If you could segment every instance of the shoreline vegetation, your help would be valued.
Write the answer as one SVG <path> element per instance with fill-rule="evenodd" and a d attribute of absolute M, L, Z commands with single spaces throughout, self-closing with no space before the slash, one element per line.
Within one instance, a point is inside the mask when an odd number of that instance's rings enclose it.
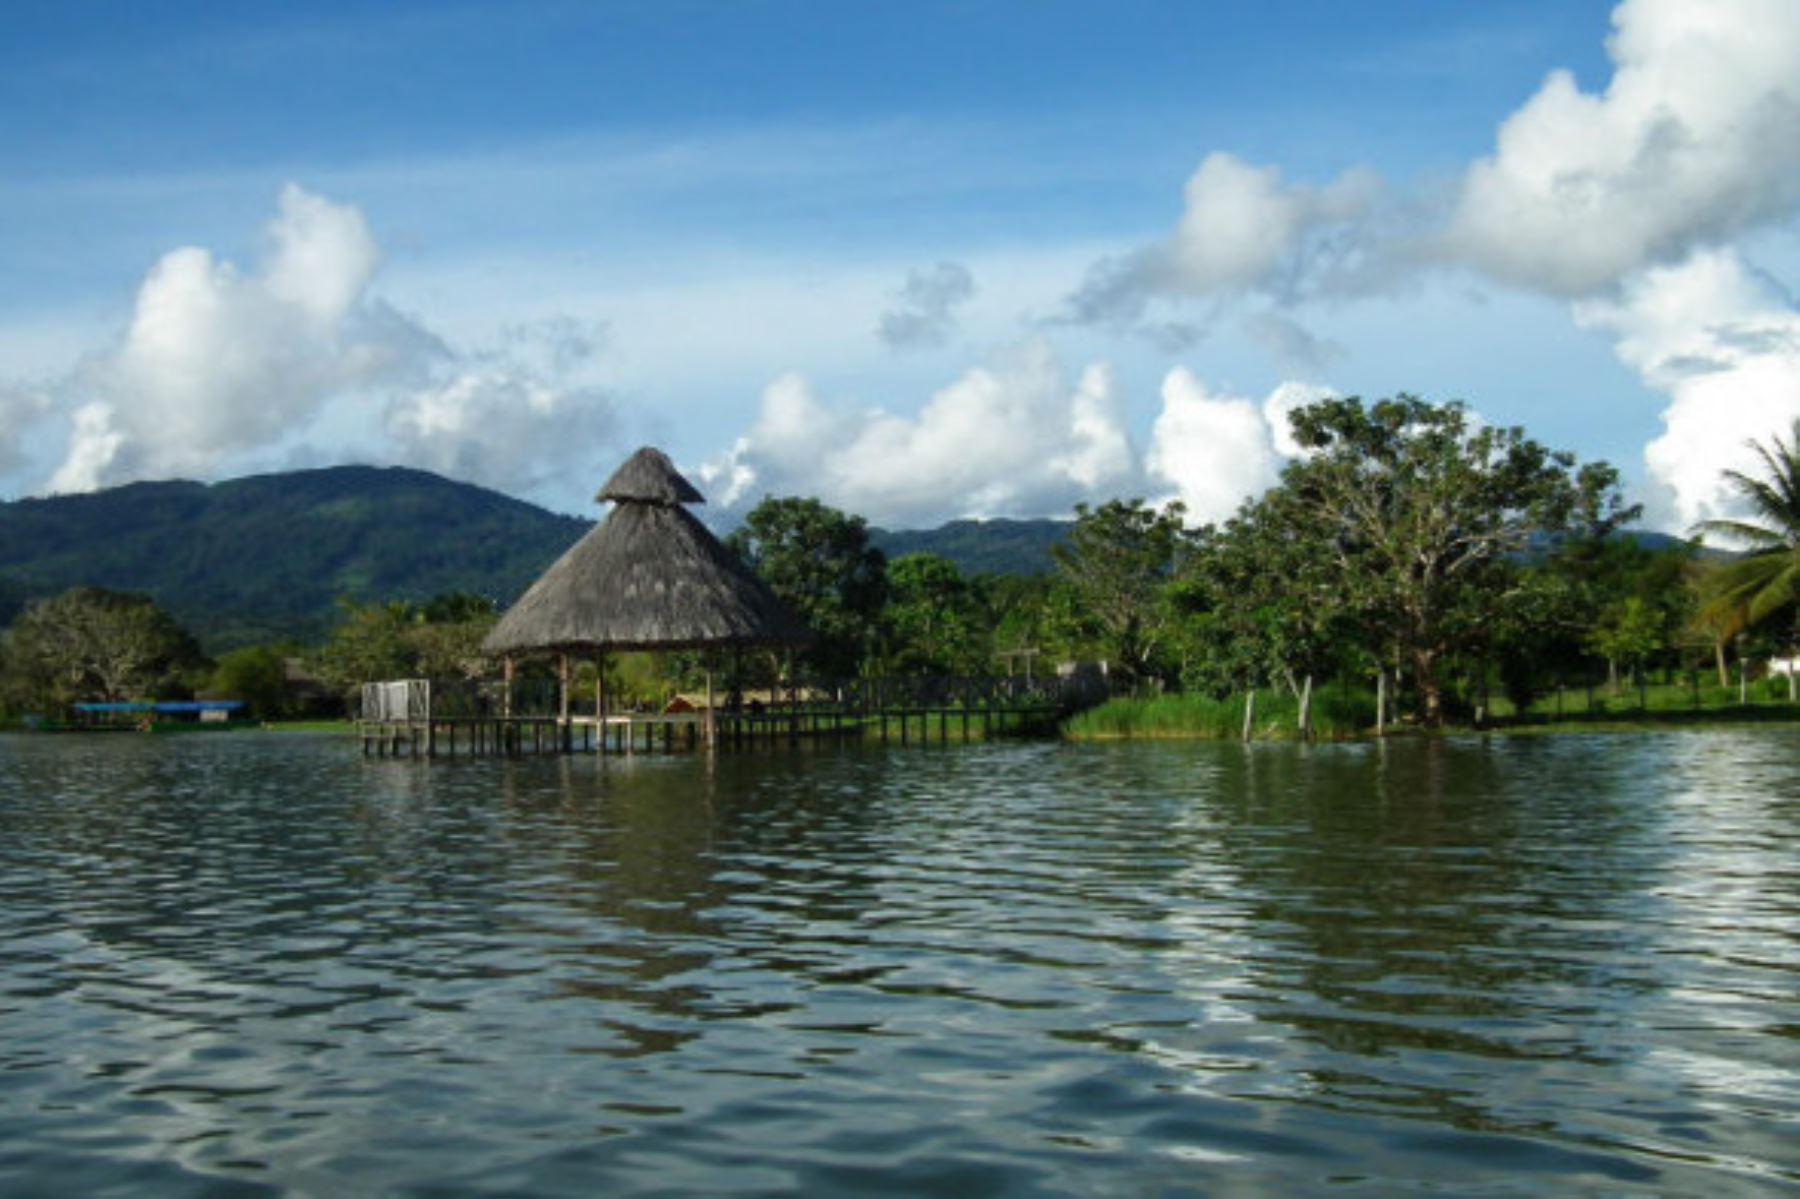
<path fill-rule="evenodd" d="M 336 627 L 318 644 L 290 638 L 207 656 L 200 641 L 147 595 L 88 587 L 24 600 L 0 640 L 0 722 L 36 714 L 46 724 L 80 701 L 233 699 L 259 721 L 355 716 L 363 682 L 438 679 L 486 700 L 524 688 L 539 717 L 556 711 L 555 693 L 604 694 L 613 710 L 657 711 L 682 694 L 817 691 L 916 695 L 935 710 L 1003 677 L 1099 679 L 1094 698 L 1116 698 L 1065 722 L 1066 738 L 1346 738 L 1411 731 L 1719 722 L 1735 707 L 1745 720 L 1767 720 L 1762 704 L 1800 705 L 1800 432 L 1750 445 L 1764 469 L 1724 477 L 1751 519 L 1704 521 L 1693 529 L 1743 549 L 1729 555 L 1695 541 L 1645 543 L 1625 527 L 1639 512 L 1624 500 L 1615 468 L 1548 449 L 1516 428 L 1488 427 L 1460 403 L 1433 404 L 1405 394 L 1386 401 L 1325 398 L 1289 415 L 1300 454 L 1272 487 L 1220 523 L 1192 524 L 1182 503 L 1129 498 L 1078 506 L 1048 573 L 1026 577 L 969 576 L 933 553 L 888 558 L 871 543 L 867 521 L 808 497 L 763 497 L 724 544 L 813 635 L 792 654 L 748 642 L 729 650 L 667 647 L 631 652 L 603 638 L 576 654 L 548 642 L 501 660 L 485 646 L 503 615 L 496 596 L 448 592 L 424 601 L 341 602 Z M 1257 706 L 1246 728 L 1246 693 Z"/>
<path fill-rule="evenodd" d="M 1674 683 L 1610 695 L 1601 688 L 1566 693 L 1560 713 L 1554 700 L 1521 713 L 1501 701 L 1493 715 L 1449 721 L 1435 729 L 1410 721 L 1392 722 L 1377 732 L 1374 695 L 1352 696 L 1322 692 L 1312 700 L 1310 735 L 1301 737 L 1299 704 L 1290 694 L 1258 693 L 1249 737 L 1245 735 L 1246 696 L 1238 695 L 1223 699 L 1183 694 L 1148 697 L 1117 697 L 1063 722 L 1062 739 L 1081 742 L 1142 740 L 1361 741 L 1386 736 L 1493 734 L 1508 735 L 1554 735 L 1578 733 L 1655 731 L 1673 728 L 1719 728 L 1800 722 L 1800 705 L 1787 699 L 1784 683 L 1780 691 L 1763 684 L 1748 689 L 1741 703 L 1736 689 L 1696 689 Z"/>
<path fill-rule="evenodd" d="M 1786 723 L 1800 725 L 1800 706 L 1782 701 L 1735 703 L 1704 709 L 1642 709 L 1621 706 L 1556 714 L 1499 715 L 1480 723 L 1452 722 L 1434 729 L 1407 722 L 1391 724 L 1379 734 L 1372 721 L 1372 703 L 1347 711 L 1315 703 L 1312 733 L 1304 738 L 1299 735 L 1296 703 L 1260 699 L 1251 736 L 1243 737 L 1243 697 L 1222 701 L 1193 696 L 1173 695 L 1140 699 L 1120 698 L 1066 720 L 1048 735 L 1072 743 L 1242 740 L 1260 743 L 1356 743 L 1427 736 L 1550 736 L 1647 733 L 1683 729 L 1726 730 Z M 292 735 L 355 737 L 359 728 L 353 720 L 274 720 L 233 730 Z M 1017 732 L 986 737 L 976 734 L 966 739 L 971 743 L 1017 737 Z M 29 732 L 23 725 L 3 724 L 0 732 Z M 870 725 L 862 741 L 874 741 L 875 733 Z M 919 745 L 936 745 L 936 738 L 921 738 Z"/>

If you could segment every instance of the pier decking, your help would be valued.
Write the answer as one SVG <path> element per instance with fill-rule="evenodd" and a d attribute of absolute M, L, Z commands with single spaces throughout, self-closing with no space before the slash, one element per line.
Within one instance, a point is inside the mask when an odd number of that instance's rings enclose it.
<path fill-rule="evenodd" d="M 1002 679 L 863 680 L 829 691 L 824 699 L 817 688 L 790 702 L 750 706 L 720 706 L 708 711 L 575 713 L 541 710 L 527 698 L 517 707 L 490 693 L 418 679 L 364 684 L 358 731 L 364 755 L 420 757 L 519 756 L 550 753 L 618 754 L 690 752 L 703 749 L 742 750 L 849 740 L 905 745 L 944 744 L 1051 729 L 1065 716 L 1083 705 L 1081 691 L 1063 680 L 1037 681 Z"/>

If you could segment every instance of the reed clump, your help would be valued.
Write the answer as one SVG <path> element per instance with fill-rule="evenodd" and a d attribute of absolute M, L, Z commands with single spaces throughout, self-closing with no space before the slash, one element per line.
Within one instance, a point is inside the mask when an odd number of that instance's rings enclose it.
<path fill-rule="evenodd" d="M 1240 694 L 1221 699 L 1202 694 L 1171 694 L 1149 697 L 1119 697 L 1072 717 L 1063 725 L 1063 736 L 1075 740 L 1145 739 L 1222 739 L 1243 737 L 1247 696 Z M 1376 724 L 1373 698 L 1322 690 L 1311 697 L 1311 736 L 1316 739 L 1339 740 L 1359 736 Z M 1300 701 L 1293 694 L 1271 690 L 1257 692 L 1250 736 L 1259 740 L 1290 740 L 1299 738 Z"/>

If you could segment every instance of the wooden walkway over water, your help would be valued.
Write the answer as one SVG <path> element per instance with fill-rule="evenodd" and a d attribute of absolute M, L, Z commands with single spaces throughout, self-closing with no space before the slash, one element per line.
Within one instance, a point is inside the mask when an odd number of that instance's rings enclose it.
<path fill-rule="evenodd" d="M 1091 681 L 1000 679 L 861 680 L 832 689 L 809 688 L 785 703 L 713 708 L 709 722 L 707 711 L 577 713 L 539 710 L 541 703 L 506 704 L 483 690 L 411 679 L 364 685 L 358 731 L 364 755 L 427 758 L 518 756 L 545 754 L 620 754 L 691 752 L 707 748 L 732 751 L 850 741 L 905 745 L 945 744 L 1052 730 L 1064 717 L 1097 699 Z"/>

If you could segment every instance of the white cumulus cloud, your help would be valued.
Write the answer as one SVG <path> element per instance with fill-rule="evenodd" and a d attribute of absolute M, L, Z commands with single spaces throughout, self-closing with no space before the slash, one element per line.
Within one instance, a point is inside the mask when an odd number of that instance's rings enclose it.
<path fill-rule="evenodd" d="M 464 481 L 502 489 L 532 489 L 558 476 L 566 468 L 579 465 L 597 468 L 593 453 L 596 440 L 603 440 L 613 406 L 608 394 L 596 388 L 570 388 L 509 365 L 461 369 L 438 382 L 397 394 L 387 404 L 384 426 L 395 460 Z M 590 435 L 596 422 L 602 423 L 601 438 Z"/>
<path fill-rule="evenodd" d="M 881 523 L 926 524 L 957 516 L 1061 514 L 1078 500 L 1128 491 L 1138 480 L 1138 463 L 1126 434 L 1115 379 L 1104 365 L 1089 366 L 1072 382 L 1046 342 L 1035 340 L 999 354 L 936 392 L 915 416 L 824 402 L 802 375 L 783 376 L 765 389 L 756 422 L 729 452 L 704 465 L 698 474 L 726 507 L 757 502 L 764 494 L 808 494 Z"/>
<path fill-rule="evenodd" d="M 1153 300 L 1169 298 L 1229 297 L 1261 292 L 1285 301 L 1344 284 L 1366 262 L 1365 226 L 1383 191 L 1372 171 L 1351 170 L 1323 187 L 1289 183 L 1275 167 L 1252 165 L 1229 153 L 1208 154 L 1185 184 L 1182 213 L 1171 236 L 1134 251 L 1096 264 L 1068 303 L 1069 316 L 1077 322 L 1129 322 L 1137 320 Z"/>
<path fill-rule="evenodd" d="M 1072 382 L 1045 341 L 1036 340 L 1002 354 L 936 392 L 915 418 L 824 401 L 804 376 L 787 374 L 766 387 L 755 423 L 730 449 L 695 472 L 715 502 L 728 509 L 752 505 L 766 495 L 809 494 L 880 524 L 914 528 L 961 516 L 1068 515 L 1075 504 L 1156 492 L 1154 500 L 1182 499 L 1192 524 L 1220 520 L 1275 481 L 1281 459 L 1300 453 L 1289 435 L 1287 416 L 1294 408 L 1336 392 L 1314 384 L 1286 381 L 1260 401 L 1212 391 L 1187 367 L 1166 375 L 1148 448 L 1140 455 L 1124 429 L 1125 398 L 1108 364 L 1089 363 Z"/>
<path fill-rule="evenodd" d="M 1294 383 L 1284 383 L 1260 404 L 1248 398 L 1216 393 L 1184 366 L 1168 372 L 1161 387 L 1162 407 L 1155 421 L 1145 459 L 1146 473 L 1184 503 L 1190 524 L 1218 522 L 1231 516 L 1245 499 L 1258 495 L 1276 481 L 1280 457 L 1298 451 L 1287 431 L 1287 415 L 1291 408 L 1331 393 L 1325 389 Z"/>
<path fill-rule="evenodd" d="M 1651 511 L 1652 518 L 1681 530 L 1699 520 L 1733 514 L 1733 501 L 1720 476 L 1723 469 L 1757 470 L 1746 442 L 1786 432 L 1800 412 L 1800 314 L 1769 282 L 1754 275 L 1735 252 L 1715 251 L 1697 255 L 1678 266 L 1650 270 L 1636 277 L 1616 300 L 1586 302 L 1576 308 L 1582 323 L 1613 335 L 1620 359 L 1637 372 L 1646 386 L 1667 396 L 1663 434 L 1646 446 L 1645 461 L 1652 478 L 1667 488 L 1662 511 Z"/>
<path fill-rule="evenodd" d="M 338 389 L 377 382 L 401 366 L 424 337 L 394 314 L 366 301 L 366 289 L 380 258 L 361 213 L 290 185 L 281 192 L 277 216 L 267 229 L 269 252 L 261 270 L 247 273 L 200 247 L 186 247 L 164 254 L 139 286 L 130 325 L 116 350 L 89 358 L 60 388 L 75 398 L 67 453 L 49 485 L 52 491 L 80 491 L 133 478 L 207 474 L 228 456 L 266 445 L 311 418 Z"/>
<path fill-rule="evenodd" d="M 1695 248 L 1716 245 L 1767 222 L 1792 217 L 1800 190 L 1800 24 L 1791 0 L 1626 0 L 1615 9 L 1609 49 L 1616 71 L 1603 93 L 1584 93 L 1566 70 L 1553 73 L 1535 95 L 1500 126 L 1494 153 L 1470 167 L 1445 237 L 1448 253 L 1497 278 L 1554 294 L 1580 296 L 1604 289 L 1641 267 L 1678 261 Z"/>
<path fill-rule="evenodd" d="M 328 406 L 343 400 L 384 418 L 385 441 L 356 447 L 358 456 L 415 465 L 498 487 L 529 486 L 572 459 L 570 427 L 592 434 L 611 420 L 606 396 L 577 377 L 600 341 L 593 327 L 567 320 L 510 330 L 499 348 L 463 353 L 371 293 L 382 255 L 361 211 L 290 184 L 281 191 L 261 262 L 248 271 L 202 247 L 182 247 L 161 256 L 138 287 L 129 324 L 116 348 L 93 355 L 44 390 L 43 406 L 55 408 L 67 423 L 66 450 L 46 489 L 71 493 L 143 478 L 215 476 L 253 453 L 304 439 Z"/>

